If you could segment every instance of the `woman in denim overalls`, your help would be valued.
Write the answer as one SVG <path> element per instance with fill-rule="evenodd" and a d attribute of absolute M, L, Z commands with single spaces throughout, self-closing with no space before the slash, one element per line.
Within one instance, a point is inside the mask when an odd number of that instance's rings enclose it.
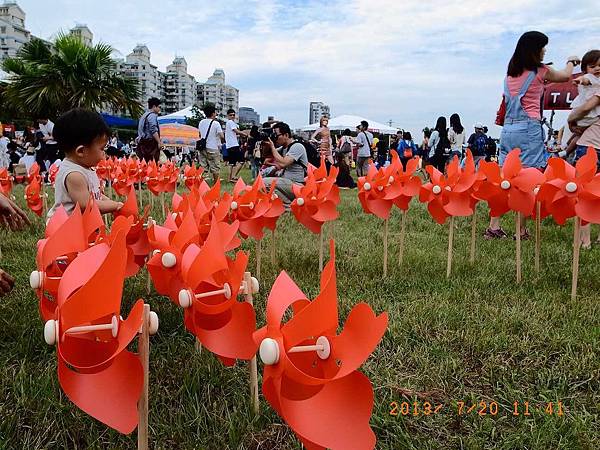
<path fill-rule="evenodd" d="M 543 85 L 544 81 L 555 82 L 564 82 L 570 80 L 573 69 L 579 62 L 579 58 L 575 56 L 569 57 L 566 68 L 561 71 L 554 70 L 542 63 L 545 54 L 548 37 L 541 32 L 531 31 L 523 34 L 518 41 L 515 51 L 509 63 L 506 77 L 504 83 L 504 99 L 506 111 L 503 128 L 500 139 L 499 164 L 502 165 L 508 153 L 515 148 L 521 148 L 520 158 L 524 167 L 533 167 L 543 169 L 546 165 L 548 156 L 544 143 L 544 133 L 542 127 L 542 113 L 541 109 L 543 93 Z M 500 228 L 500 217 L 491 217 L 490 226 L 484 234 L 485 239 L 504 238 L 508 235 Z M 526 240 L 529 236 L 523 220 L 521 232 L 522 238 Z"/>

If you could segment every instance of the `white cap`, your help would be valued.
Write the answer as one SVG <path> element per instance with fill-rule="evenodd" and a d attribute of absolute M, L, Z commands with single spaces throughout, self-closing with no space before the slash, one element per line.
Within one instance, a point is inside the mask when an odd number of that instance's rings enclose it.
<path fill-rule="evenodd" d="M 483 129 L 484 127 L 484 125 L 480 122 L 478 122 L 474 124 L 474 128 L 477 129 Z"/>

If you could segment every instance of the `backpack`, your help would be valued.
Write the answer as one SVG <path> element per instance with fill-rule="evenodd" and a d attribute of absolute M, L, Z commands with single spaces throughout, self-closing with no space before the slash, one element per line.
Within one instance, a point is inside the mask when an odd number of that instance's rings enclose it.
<path fill-rule="evenodd" d="M 442 155 L 446 155 L 450 153 L 451 145 L 448 137 L 448 133 L 446 132 L 444 137 L 440 134 L 438 143 L 437 143 L 435 151 L 435 154 Z"/>
<path fill-rule="evenodd" d="M 299 143 L 303 145 L 306 151 L 308 162 L 315 167 L 319 167 L 321 162 L 320 155 L 317 149 L 313 145 L 306 141 L 302 140 L 297 140 L 293 143 Z"/>
<path fill-rule="evenodd" d="M 352 146 L 350 142 L 346 139 L 344 143 L 342 145 L 339 151 L 343 154 L 347 154 L 351 152 L 352 150 Z"/>
<path fill-rule="evenodd" d="M 474 156 L 484 156 L 488 147 L 488 140 L 487 136 L 483 134 L 480 134 L 476 136 L 473 146 L 474 148 L 472 149 Z"/>

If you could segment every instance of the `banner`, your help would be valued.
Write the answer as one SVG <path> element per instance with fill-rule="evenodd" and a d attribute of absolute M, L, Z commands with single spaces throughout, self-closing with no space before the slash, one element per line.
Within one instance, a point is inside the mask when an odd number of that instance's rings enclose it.
<path fill-rule="evenodd" d="M 544 86 L 544 110 L 570 110 L 572 101 L 576 98 L 578 94 L 577 87 L 572 80 L 582 75 L 582 73 L 577 73 L 572 75 L 572 77 L 570 81 L 559 83 L 550 83 Z"/>

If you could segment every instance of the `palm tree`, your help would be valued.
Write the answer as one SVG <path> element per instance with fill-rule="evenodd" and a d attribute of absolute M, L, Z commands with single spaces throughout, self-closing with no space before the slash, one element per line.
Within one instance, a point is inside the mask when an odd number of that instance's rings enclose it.
<path fill-rule="evenodd" d="M 3 93 L 3 103 L 22 113 L 23 117 L 36 118 L 55 117 L 66 111 L 75 107 L 83 107 L 95 110 L 101 110 L 109 107 L 115 110 L 128 111 L 134 118 L 141 114 L 142 108 L 138 101 L 139 89 L 135 80 L 123 76 L 115 71 L 115 64 L 111 57 L 112 47 L 106 44 L 100 43 L 93 46 L 86 46 L 79 37 L 60 33 L 52 46 L 39 39 L 33 39 L 22 47 L 16 57 L 6 59 L 3 64 L 3 69 L 9 73 L 9 79 Z"/>

